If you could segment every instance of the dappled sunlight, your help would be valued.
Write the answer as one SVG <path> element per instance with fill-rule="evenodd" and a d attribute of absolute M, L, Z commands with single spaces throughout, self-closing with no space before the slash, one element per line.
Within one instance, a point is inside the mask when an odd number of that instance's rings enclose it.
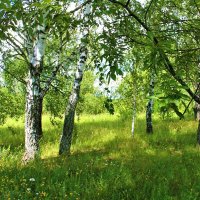
<path fill-rule="evenodd" d="M 58 156 L 60 126 L 51 124 L 47 116 L 44 119 L 44 135 L 41 141 L 41 157 L 26 165 L 21 164 L 21 158 L 23 154 L 23 148 L 22 144 L 16 143 L 11 143 L 13 137 L 7 137 L 8 140 L 6 144 L 1 143 L 0 175 L 2 178 L 0 194 L 4 191 L 7 191 L 7 187 L 12 188 L 19 197 L 28 198 L 51 199 L 55 196 L 59 198 L 80 199 L 142 199 L 154 197 L 157 199 L 161 199 L 164 193 L 170 198 L 184 199 L 188 195 L 195 197 L 198 196 L 195 192 L 199 189 L 197 184 L 200 180 L 199 168 L 200 156 L 200 149 L 195 146 L 195 134 L 189 129 L 196 124 L 192 121 L 174 121 L 169 123 L 165 122 L 157 121 L 153 135 L 146 135 L 144 125 L 144 119 L 138 119 L 136 122 L 136 128 L 134 137 L 131 136 L 127 121 L 122 121 L 117 116 L 104 115 L 94 116 L 82 116 L 80 121 L 76 123 L 76 134 L 73 140 L 71 155 L 67 157 L 66 155 Z M 29 191 L 31 178 L 34 178 L 37 184 L 34 195 Z M 5 134 L 8 130 L 8 127 L 1 127 L 4 133 L 1 141 L 5 140 Z M 23 136 L 21 132 L 15 139 L 22 142 Z M 8 191 L 8 195 L 4 194 L 4 198 L 8 198 L 10 194 Z M 14 130 L 24 130 L 19 126 Z M 21 188 L 16 185 L 22 184 Z M 5 145 L 10 143 L 10 147 Z"/>

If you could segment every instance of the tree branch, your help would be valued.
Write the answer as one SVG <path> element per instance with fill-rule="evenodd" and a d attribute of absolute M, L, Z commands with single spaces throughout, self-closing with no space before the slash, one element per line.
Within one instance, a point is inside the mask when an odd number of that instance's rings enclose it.
<path fill-rule="evenodd" d="M 125 9 L 129 14 L 129 16 L 131 16 L 135 18 L 138 22 L 146 31 L 150 31 L 150 30 L 144 22 L 136 15 L 135 15 L 134 11 L 133 13 L 132 11 L 129 7 L 122 3 L 118 1 L 114 0 L 107 0 L 110 1 L 112 3 L 118 4 L 119 5 Z"/>
<path fill-rule="evenodd" d="M 29 63 L 27 57 L 25 53 L 22 49 L 14 40 L 15 39 L 10 38 L 12 37 L 6 36 L 6 39 L 8 43 L 9 44 L 13 47 L 16 52 L 18 52 L 18 54 L 22 56 L 25 60 L 27 63 L 28 65 Z"/>
<path fill-rule="evenodd" d="M 87 4 L 92 2 L 92 0 L 88 0 L 86 1 L 74 9 L 69 12 L 69 13 L 73 13 L 77 11 L 83 7 Z"/>
<path fill-rule="evenodd" d="M 56 76 L 58 71 L 62 65 L 62 63 L 60 63 L 60 59 L 62 51 L 63 45 L 63 41 L 62 43 L 63 39 L 62 41 L 62 36 L 60 36 L 60 44 L 58 56 L 57 65 L 54 70 L 53 70 L 51 75 L 47 81 L 46 82 L 45 86 L 42 90 L 41 93 L 41 97 L 45 97 L 44 96 L 47 92 L 52 84 L 52 83 Z"/>
<path fill-rule="evenodd" d="M 130 2 L 130 0 L 127 0 L 126 6 L 128 6 Z"/>
<path fill-rule="evenodd" d="M 1 65 L 0 64 L 0 68 L 4 70 L 6 72 L 11 76 L 13 77 L 20 82 L 24 84 L 26 84 L 26 81 L 16 76 L 14 76 L 16 75 L 10 72 L 10 71 L 6 69 Z"/>
<path fill-rule="evenodd" d="M 191 99 L 184 111 L 182 115 L 184 116 L 184 115 L 187 111 L 189 107 L 193 100 L 193 98 L 191 98 Z M 198 83 L 198 85 L 196 89 L 195 93 L 196 95 L 200 87 L 200 83 Z"/>
<path fill-rule="evenodd" d="M 144 20 L 145 18 L 145 24 L 147 24 L 147 15 L 154 0 L 151 0 L 151 1 L 145 13 Z"/>
<path fill-rule="evenodd" d="M 172 64 L 171 63 L 169 59 L 165 53 L 159 45 L 159 41 L 158 40 L 151 31 L 149 27 L 134 13 L 131 9 L 124 4 L 118 1 L 114 0 L 108 0 L 109 2 L 117 4 L 124 8 L 129 14 L 131 16 L 148 32 L 152 35 L 152 41 L 157 47 L 160 54 L 163 59 L 164 63 L 165 66 L 167 70 L 178 83 L 181 84 L 188 93 L 196 102 L 200 103 L 200 97 L 195 94 L 189 87 L 181 78 L 179 75 L 177 75 Z"/>

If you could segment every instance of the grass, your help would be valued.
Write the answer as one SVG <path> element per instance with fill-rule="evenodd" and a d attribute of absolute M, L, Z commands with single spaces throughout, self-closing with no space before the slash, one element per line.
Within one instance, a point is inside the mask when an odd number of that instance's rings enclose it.
<path fill-rule="evenodd" d="M 72 155 L 67 158 L 58 156 L 58 149 L 59 139 L 62 127 L 62 122 L 58 121 L 56 126 L 52 126 L 47 116 L 44 117 L 43 122 L 44 136 L 41 142 L 41 158 L 25 166 L 21 164 L 21 159 L 23 152 L 24 137 L 23 120 L 15 121 L 10 119 L 5 125 L 0 127 L 0 199 L 18 199 L 22 200 L 39 199 L 98 200 L 167 200 L 191 200 L 200 199 L 200 151 L 196 144 L 196 132 L 197 126 L 196 122 L 189 120 L 180 121 L 175 119 L 162 121 L 157 117 L 154 122 L 154 134 L 149 136 L 145 134 L 145 122 L 143 117 L 138 117 L 134 138 L 131 137 L 130 130 L 130 120 L 121 120 L 118 116 L 102 115 L 95 116 L 82 116 L 75 129 L 75 135 L 72 148 Z"/>

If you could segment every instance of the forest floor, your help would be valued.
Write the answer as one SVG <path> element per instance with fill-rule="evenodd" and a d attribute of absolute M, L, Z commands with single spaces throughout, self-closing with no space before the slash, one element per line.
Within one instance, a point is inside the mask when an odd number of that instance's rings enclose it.
<path fill-rule="evenodd" d="M 146 135 L 145 130 L 145 122 L 143 117 L 138 117 L 136 124 L 135 137 L 131 137 L 131 121 L 122 119 L 117 116 L 112 116 L 104 114 L 95 116 L 81 116 L 80 121 L 76 123 L 75 135 L 73 143 L 71 156 L 67 158 L 58 156 L 59 139 L 62 128 L 62 122 L 57 120 L 57 125 L 53 126 L 46 115 L 43 120 L 44 135 L 41 141 L 41 159 L 38 159 L 26 165 L 21 165 L 21 158 L 23 154 L 24 138 L 24 129 L 23 121 L 8 120 L 6 124 L 0 127 L 0 200 L 14 199 L 27 200 L 33 199 L 96 200 L 177 200 L 191 200 L 200 199 L 200 149 L 196 144 L 196 135 L 197 123 L 191 119 L 181 121 L 177 119 L 162 120 L 158 118 L 154 120 L 154 135 Z"/>

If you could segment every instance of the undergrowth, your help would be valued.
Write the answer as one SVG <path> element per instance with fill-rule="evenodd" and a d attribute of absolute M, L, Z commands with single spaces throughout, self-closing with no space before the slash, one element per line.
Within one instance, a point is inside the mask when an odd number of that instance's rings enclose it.
<path fill-rule="evenodd" d="M 154 134 L 150 135 L 146 135 L 145 130 L 145 122 L 143 117 L 137 119 L 135 133 L 133 138 L 130 133 L 131 120 L 122 120 L 117 116 L 103 115 L 94 116 L 82 116 L 76 124 L 71 156 L 67 158 L 58 156 L 58 147 L 62 125 L 62 121 L 57 121 L 56 126 L 51 125 L 47 115 L 44 117 L 43 122 L 44 135 L 40 143 L 41 149 L 41 158 L 34 161 L 26 165 L 21 164 L 24 145 L 24 126 L 22 120 L 16 121 L 10 119 L 5 125 L 0 127 L 0 199 L 18 199 L 22 200 L 29 199 L 53 199 L 82 200 L 135 200 L 191 200 L 200 199 L 200 154 L 199 149 L 196 145 L 196 135 L 197 123 L 191 120 L 185 120 L 181 121 L 174 119 L 161 121 L 158 117 L 154 122 Z"/>

